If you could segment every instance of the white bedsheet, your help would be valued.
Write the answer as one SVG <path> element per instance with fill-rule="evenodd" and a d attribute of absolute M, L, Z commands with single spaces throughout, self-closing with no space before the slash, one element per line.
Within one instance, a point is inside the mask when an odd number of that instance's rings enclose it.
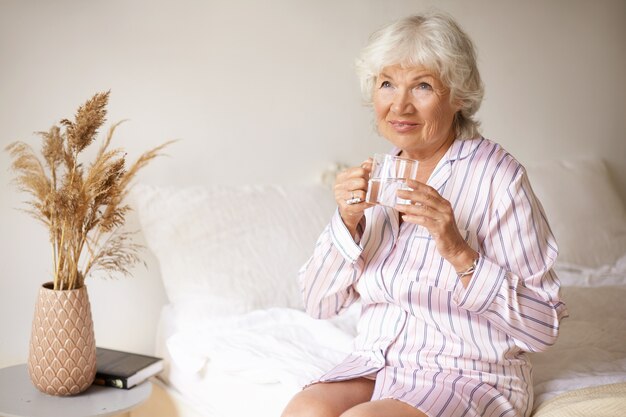
<path fill-rule="evenodd" d="M 191 402 L 206 417 L 257 416 L 277 416 L 291 397 L 303 386 L 342 359 L 351 349 L 358 313 L 358 305 L 334 320 L 314 320 L 299 310 L 279 308 L 255 311 L 247 314 L 227 317 L 214 317 L 202 314 L 200 306 L 190 303 L 167 306 L 163 311 L 160 336 L 160 354 L 168 358 L 169 368 L 166 374 L 169 384 Z M 561 265 L 559 272 L 564 284 L 563 296 L 569 308 L 570 317 L 563 321 L 561 335 L 556 345 L 546 352 L 532 355 L 535 397 L 535 408 L 542 402 L 564 391 L 609 383 L 626 381 L 626 272 L 626 257 L 615 265 L 593 270 Z"/>
<path fill-rule="evenodd" d="M 562 262 L 557 264 L 555 269 L 563 286 L 567 287 L 574 286 L 585 286 L 589 287 L 604 286 L 619 286 L 626 285 L 626 254 L 615 262 L 615 264 L 602 266 L 597 268 L 591 268 L 568 264 Z"/>
<path fill-rule="evenodd" d="M 203 373 L 208 366 L 215 370 L 244 379 L 252 383 L 265 384 L 279 383 L 294 390 L 300 388 L 342 360 L 351 351 L 353 335 L 335 326 L 336 321 L 316 320 L 299 310 L 284 308 L 274 308 L 255 311 L 248 314 L 212 320 L 176 333 L 167 340 L 167 347 L 174 363 L 183 371 L 190 373 Z M 357 322 L 353 315 L 341 318 L 347 321 Z"/>
<path fill-rule="evenodd" d="M 343 358 L 350 351 L 357 317 L 359 312 L 356 306 L 340 317 L 332 320 L 315 320 L 298 310 L 278 308 L 256 311 L 248 314 L 228 317 L 210 318 L 202 315 L 201 308 L 192 302 L 181 305 L 168 305 L 162 311 L 157 342 L 157 354 L 165 358 L 168 365 L 163 376 L 168 385 L 182 395 L 189 404 L 205 417 L 232 417 L 254 415 L 258 417 L 277 417 L 291 397 L 304 385 Z"/>

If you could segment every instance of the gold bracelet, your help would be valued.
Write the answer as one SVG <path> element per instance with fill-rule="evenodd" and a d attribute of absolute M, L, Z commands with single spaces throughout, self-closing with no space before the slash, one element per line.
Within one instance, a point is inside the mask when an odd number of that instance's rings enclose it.
<path fill-rule="evenodd" d="M 475 258 L 471 266 L 469 267 L 465 270 L 461 272 L 457 272 L 457 277 L 460 278 L 464 277 L 465 276 L 473 274 L 478 264 L 479 257 Z"/>

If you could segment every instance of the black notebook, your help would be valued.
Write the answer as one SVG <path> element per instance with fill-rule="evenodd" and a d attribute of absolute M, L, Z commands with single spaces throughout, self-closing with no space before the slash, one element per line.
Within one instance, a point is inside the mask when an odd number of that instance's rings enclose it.
<path fill-rule="evenodd" d="M 94 384 L 110 386 L 120 388 L 129 389 L 136 385 L 157 374 L 163 370 L 163 360 L 160 358 L 139 354 L 98 347 L 96 347 L 96 353 L 97 371 Z"/>

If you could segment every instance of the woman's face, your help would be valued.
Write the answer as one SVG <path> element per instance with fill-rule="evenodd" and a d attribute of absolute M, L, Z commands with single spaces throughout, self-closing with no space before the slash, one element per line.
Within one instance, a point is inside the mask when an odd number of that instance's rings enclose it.
<path fill-rule="evenodd" d="M 434 73 L 422 67 L 403 68 L 398 65 L 384 67 L 378 76 L 374 87 L 373 102 L 378 130 L 380 134 L 386 138 L 394 145 L 402 149 L 407 156 L 418 160 L 428 158 L 446 149 L 454 139 L 454 133 L 452 126 L 454 115 L 459 108 L 450 103 L 449 91 Z"/>

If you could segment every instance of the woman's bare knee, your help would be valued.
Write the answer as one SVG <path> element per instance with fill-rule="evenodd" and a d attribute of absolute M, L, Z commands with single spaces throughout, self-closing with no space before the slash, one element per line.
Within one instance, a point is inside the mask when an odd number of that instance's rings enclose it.
<path fill-rule="evenodd" d="M 345 411 L 344 413 L 340 414 L 340 417 L 386 417 L 390 416 L 399 417 L 427 417 L 426 415 L 409 404 L 393 399 L 383 399 L 359 404 Z"/>
<path fill-rule="evenodd" d="M 356 405 L 369 400 L 373 392 L 374 382 L 363 378 L 353 380 L 338 382 L 324 383 L 320 383 L 309 386 L 294 396 L 285 409 L 280 417 L 338 417 L 346 410 Z"/>
<path fill-rule="evenodd" d="M 281 417 L 338 417 L 336 410 L 329 404 L 323 401 L 319 398 L 306 395 L 296 395 L 289 403 L 281 415 Z"/>

